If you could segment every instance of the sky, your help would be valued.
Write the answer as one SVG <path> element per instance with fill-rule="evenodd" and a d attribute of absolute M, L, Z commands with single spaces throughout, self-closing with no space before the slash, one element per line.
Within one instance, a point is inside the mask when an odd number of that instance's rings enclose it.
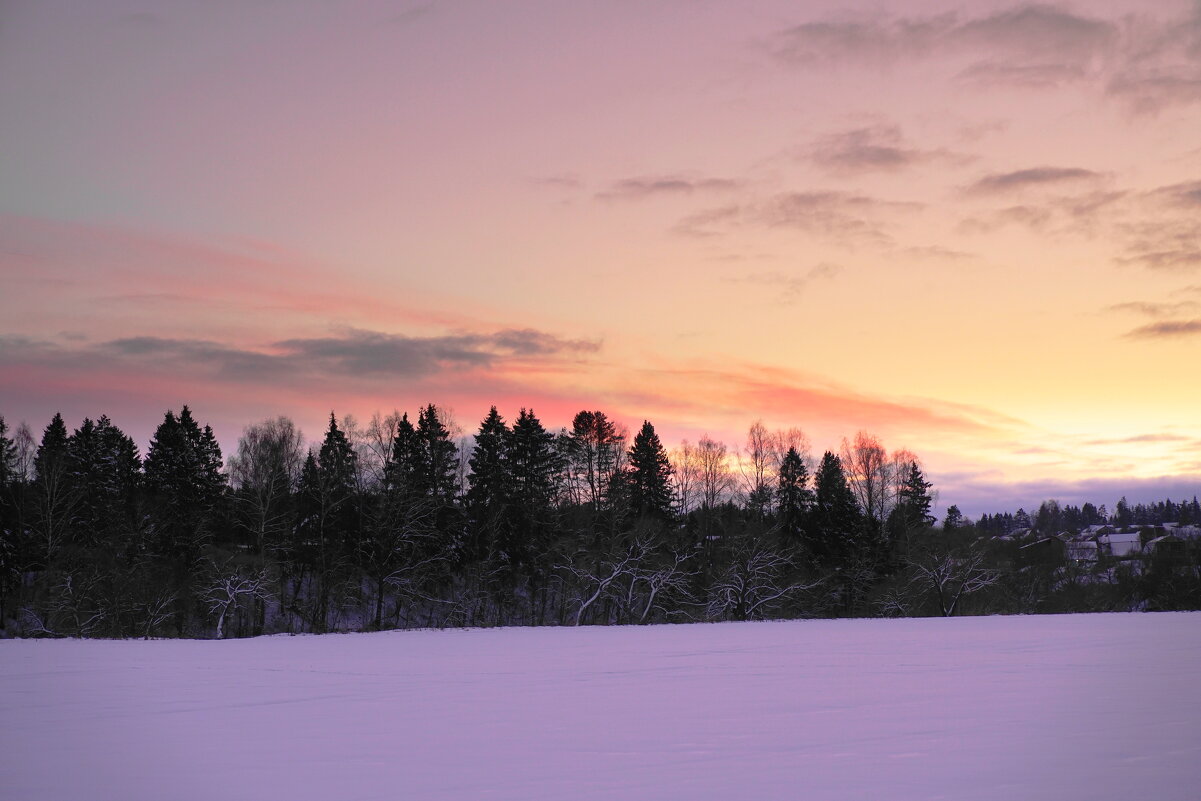
<path fill-rule="evenodd" d="M 1062 501 L 1186 498 L 1201 491 L 1201 2 L 780 2 L 241 2 L 0 0 L 0 414 L 40 430 L 56 410 L 71 424 L 106 413 L 144 447 L 165 410 L 187 403 L 231 449 L 245 424 L 284 413 L 317 439 L 331 410 L 360 418 L 436 402 L 469 433 L 494 403 L 508 420 L 528 406 L 555 429 L 581 409 L 600 409 L 633 430 L 649 418 L 669 446 L 705 435 L 739 446 L 750 423 L 806 430 L 815 455 L 863 429 L 920 456 L 941 497 L 970 514 Z"/>

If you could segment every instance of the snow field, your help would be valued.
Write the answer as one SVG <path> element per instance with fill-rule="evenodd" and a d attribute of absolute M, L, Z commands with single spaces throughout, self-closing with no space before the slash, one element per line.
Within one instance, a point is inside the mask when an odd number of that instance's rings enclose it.
<path fill-rule="evenodd" d="M 368 799 L 648 799 L 1122 799 L 1189 800 L 1201 797 L 1201 613 L 884 620 L 843 620 L 673 626 L 420 631 L 208 641 L 0 641 L 0 797 L 9 801 L 130 801 Z"/>

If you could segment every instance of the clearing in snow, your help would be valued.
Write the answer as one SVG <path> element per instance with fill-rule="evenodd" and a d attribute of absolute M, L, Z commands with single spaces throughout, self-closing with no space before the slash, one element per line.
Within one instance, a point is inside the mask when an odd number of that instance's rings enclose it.
<path fill-rule="evenodd" d="M 208 641 L 0 641 L 0 795 L 8 801 L 278 799 L 282 801 L 378 799 L 624 799 L 857 799 L 1196 799 L 1201 789 L 1201 612 L 893 620 L 841 620 L 669 626 L 420 631 Z"/>

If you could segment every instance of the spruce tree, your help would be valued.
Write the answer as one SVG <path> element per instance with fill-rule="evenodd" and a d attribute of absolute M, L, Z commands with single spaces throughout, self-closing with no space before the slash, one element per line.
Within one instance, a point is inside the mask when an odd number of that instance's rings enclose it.
<path fill-rule="evenodd" d="M 349 549 L 357 547 L 359 531 L 359 518 L 356 500 L 358 460 L 357 455 L 345 434 L 338 426 L 335 415 L 331 411 L 329 424 L 317 457 L 323 505 L 325 509 L 325 526 L 329 535 Z"/>
<path fill-rule="evenodd" d="M 962 526 L 964 522 L 962 514 L 957 505 L 952 505 L 947 508 L 944 518 L 942 527 L 945 532 L 953 532 Z M 1021 510 L 1019 510 L 1019 515 L 1026 514 Z"/>
<path fill-rule="evenodd" d="M 511 437 L 510 432 L 496 407 L 492 406 L 475 436 L 473 449 L 469 461 L 468 489 L 466 495 L 466 504 L 474 519 L 494 515 L 501 509 L 511 494 L 509 483 L 509 448 Z"/>
<path fill-rule="evenodd" d="M 0 492 L 4 491 L 16 480 L 17 466 L 17 450 L 15 442 L 8 434 L 9 429 L 4 417 L 0 415 Z"/>
<path fill-rule="evenodd" d="M 826 450 L 815 476 L 815 500 L 813 514 L 813 524 L 807 533 L 806 543 L 808 552 L 820 565 L 835 566 L 851 558 L 860 547 L 862 516 L 853 493 L 848 483 L 839 457 Z"/>
<path fill-rule="evenodd" d="M 526 520 L 543 519 L 550 511 L 556 492 L 556 483 L 562 469 L 562 455 L 556 447 L 555 436 L 546 430 L 532 410 L 522 408 L 510 434 L 509 462 L 515 505 L 522 510 L 522 517 Z"/>
<path fill-rule="evenodd" d="M 801 544 L 804 538 L 804 531 L 814 503 L 814 494 L 808 487 L 809 477 L 805 463 L 794 447 L 790 447 L 782 459 L 779 468 L 776 494 L 777 510 L 780 526 L 781 536 L 785 543 L 796 545 Z"/>
<path fill-rule="evenodd" d="M 48 566 L 70 533 L 78 500 L 70 474 L 69 437 L 61 414 L 56 413 L 46 428 L 34 459 L 34 478 L 32 490 L 33 507 L 32 522 L 43 566 Z"/>
<path fill-rule="evenodd" d="M 18 545 L 18 502 L 17 449 L 14 441 L 8 435 L 8 425 L 0 415 L 0 627 L 3 627 L 9 612 L 8 599 L 19 584 L 20 575 Z"/>
<path fill-rule="evenodd" d="M 930 513 L 932 498 L 929 491 L 932 486 L 926 479 L 916 462 L 911 462 L 905 474 L 898 496 L 897 504 L 890 513 L 887 524 L 887 528 L 891 546 L 902 551 L 907 556 L 910 550 L 910 539 L 913 534 L 929 527 L 934 523 L 934 518 Z"/>
<path fill-rule="evenodd" d="M 384 470 L 386 492 L 393 495 L 416 496 L 418 489 L 418 475 L 424 471 L 420 445 L 417 438 L 416 430 L 406 412 L 398 423 L 389 457 Z"/>
<path fill-rule="evenodd" d="M 68 447 L 71 480 L 79 499 L 71 539 L 79 545 L 93 546 L 105 543 L 118 549 L 130 543 L 136 523 L 136 497 L 140 476 L 140 461 L 136 445 L 105 415 L 94 423 L 88 418 L 71 436 Z"/>
<path fill-rule="evenodd" d="M 433 404 L 429 405 L 419 413 L 416 431 L 421 459 L 421 471 L 416 477 L 420 494 L 446 506 L 453 504 L 456 492 L 457 452 L 455 444 L 451 442 L 449 433 Z"/>
<path fill-rule="evenodd" d="M 629 463 L 627 484 L 631 509 L 637 516 L 664 519 L 670 516 L 672 497 L 670 482 L 672 469 L 666 452 L 652 424 L 645 420 L 629 451 Z"/>
<path fill-rule="evenodd" d="M 481 559 L 496 544 L 503 549 L 507 544 L 508 506 L 512 493 L 509 459 L 510 432 L 495 406 L 491 406 L 489 413 L 481 423 L 469 461 L 468 487 L 465 500 L 472 530 L 470 558 Z"/>
<path fill-rule="evenodd" d="M 186 404 L 177 417 L 169 410 L 152 438 L 144 464 L 144 479 L 150 505 L 150 521 L 162 554 L 190 564 L 199 554 L 200 549 L 210 538 L 224 498 L 225 480 L 221 471 L 221 454 L 210 428 L 200 430 Z"/>
<path fill-rule="evenodd" d="M 510 431 L 509 458 L 510 480 L 513 494 L 510 506 L 511 530 L 520 534 L 520 540 L 511 546 L 513 560 L 524 566 L 530 582 L 530 606 L 536 622 L 545 623 L 551 593 L 549 579 L 554 561 L 552 544 L 556 533 L 555 507 L 565 462 L 562 450 L 554 435 L 545 429 L 533 410 L 522 408 Z"/>

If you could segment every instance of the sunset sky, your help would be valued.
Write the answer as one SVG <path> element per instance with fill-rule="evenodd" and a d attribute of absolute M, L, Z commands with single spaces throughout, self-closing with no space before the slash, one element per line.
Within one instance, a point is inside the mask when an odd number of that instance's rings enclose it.
<path fill-rule="evenodd" d="M 0 415 L 40 430 L 57 409 L 71 426 L 106 412 L 144 447 L 164 410 L 188 403 L 229 449 L 246 423 L 285 413 L 316 439 L 330 410 L 359 417 L 436 402 L 471 432 L 492 403 L 510 420 L 526 405 L 556 429 L 582 408 L 602 409 L 632 429 L 650 418 L 669 446 L 707 434 L 737 446 L 751 422 L 806 429 L 816 455 L 863 428 L 921 455 L 942 499 L 973 515 L 1041 502 L 1193 497 L 1201 480 L 1201 3 L 707 2 L 230 2 L 6 0 L 0 13 Z"/>

